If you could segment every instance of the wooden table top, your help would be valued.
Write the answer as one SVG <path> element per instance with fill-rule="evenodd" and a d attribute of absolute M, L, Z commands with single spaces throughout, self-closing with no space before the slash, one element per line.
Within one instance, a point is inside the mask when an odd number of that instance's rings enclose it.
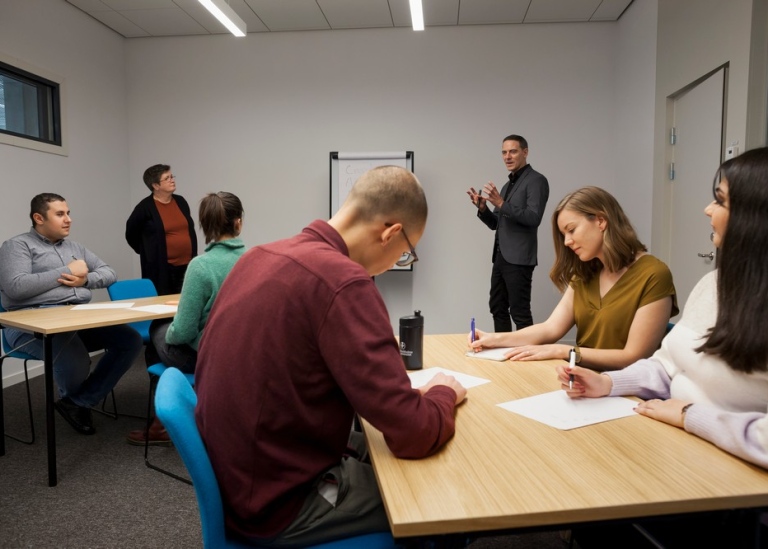
<path fill-rule="evenodd" d="M 73 306 L 62 306 L 22 310 L 0 313 L 0 324 L 6 326 L 28 331 L 47 335 L 77 330 L 86 329 L 139 321 L 173 317 L 176 312 L 160 313 L 153 313 L 127 308 L 103 309 L 72 310 Z M 134 303 L 134 307 L 149 305 L 163 304 L 167 301 L 180 299 L 178 294 L 152 297 L 121 300 L 109 303 L 128 302 Z"/>
<path fill-rule="evenodd" d="M 438 454 L 422 460 L 399 460 L 392 455 L 378 430 L 363 422 L 373 464 L 394 537 L 563 525 L 581 522 L 735 508 L 768 506 L 768 472 L 726 453 L 715 446 L 680 429 L 638 415 L 566 431 L 554 428 L 503 409 L 496 404 L 560 389 L 553 367 L 560 361 L 520 362 L 497 362 L 465 357 L 466 334 L 425 336 L 424 368 L 439 366 L 492 380 L 468 390 L 468 399 L 457 410 L 456 435 Z"/>

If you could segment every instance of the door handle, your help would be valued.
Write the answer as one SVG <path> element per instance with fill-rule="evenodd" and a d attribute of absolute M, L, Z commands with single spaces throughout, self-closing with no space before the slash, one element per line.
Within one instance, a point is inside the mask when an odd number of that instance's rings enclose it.
<path fill-rule="evenodd" d="M 697 253 L 698 257 L 704 258 L 708 258 L 710 260 L 714 260 L 714 251 L 712 251 L 708 253 Z"/>

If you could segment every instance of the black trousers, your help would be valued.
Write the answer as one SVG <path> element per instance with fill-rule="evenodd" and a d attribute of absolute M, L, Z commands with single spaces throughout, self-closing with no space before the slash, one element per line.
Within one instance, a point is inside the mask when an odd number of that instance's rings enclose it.
<path fill-rule="evenodd" d="M 533 324 L 531 309 L 530 305 L 531 297 L 532 277 L 535 266 L 509 264 L 503 257 L 501 253 L 497 253 L 492 269 L 489 307 L 494 323 L 495 332 L 511 332 L 513 320 L 517 330 L 524 328 Z"/>

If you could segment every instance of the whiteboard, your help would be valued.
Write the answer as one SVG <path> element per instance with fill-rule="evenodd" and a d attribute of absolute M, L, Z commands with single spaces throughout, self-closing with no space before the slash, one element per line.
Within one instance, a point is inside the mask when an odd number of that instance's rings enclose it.
<path fill-rule="evenodd" d="M 380 166 L 390 165 L 399 166 L 413 172 L 414 151 L 392 151 L 387 152 L 370 152 L 366 153 L 344 152 L 330 152 L 330 218 L 334 215 L 346 199 L 353 185 L 362 174 L 370 169 Z M 408 271 L 413 271 L 413 264 L 403 268 L 396 265 L 389 270 Z"/>

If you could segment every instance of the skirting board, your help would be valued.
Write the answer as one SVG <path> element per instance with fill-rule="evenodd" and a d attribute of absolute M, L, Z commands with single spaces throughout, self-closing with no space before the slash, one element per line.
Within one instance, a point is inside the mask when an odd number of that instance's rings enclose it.
<path fill-rule="evenodd" d="M 18 383 L 24 383 L 24 375 L 23 366 L 19 360 L 19 370 L 11 373 L 2 379 L 2 387 L 4 388 L 9 387 Z M 28 374 L 30 379 L 44 374 L 44 366 L 42 361 L 30 361 L 28 364 Z"/>

